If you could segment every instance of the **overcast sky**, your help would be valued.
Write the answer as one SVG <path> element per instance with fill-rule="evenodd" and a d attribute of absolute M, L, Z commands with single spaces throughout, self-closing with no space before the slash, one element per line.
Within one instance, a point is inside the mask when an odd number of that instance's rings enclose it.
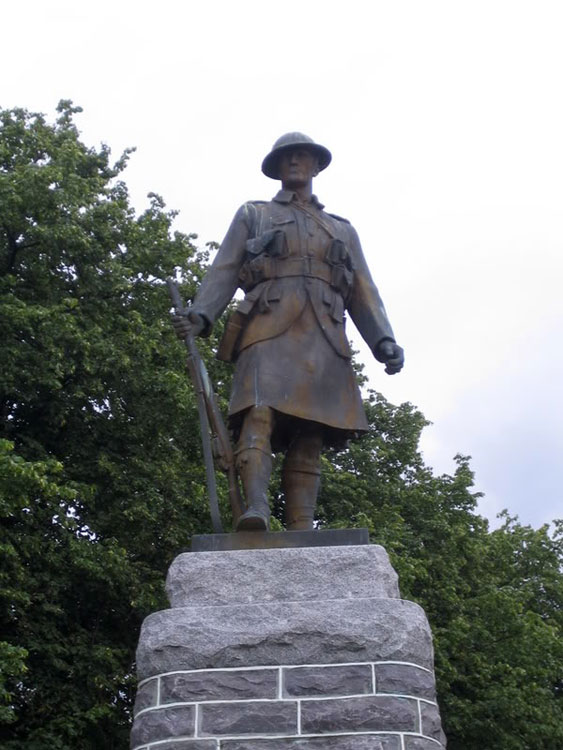
<path fill-rule="evenodd" d="M 438 472 L 453 472 L 455 453 L 471 454 L 477 489 L 486 493 L 479 510 L 492 520 L 502 507 L 535 526 L 563 516 L 560 472 L 563 452 L 563 219 L 563 2 L 500 0 L 382 0 L 337 2 L 323 0 L 170 2 L 30 0 L 2 7 L 0 105 L 46 112 L 52 120 L 58 99 L 69 98 L 85 109 L 77 121 L 87 144 L 108 143 L 116 157 L 127 146 L 138 147 L 125 176 L 136 209 L 143 210 L 149 190 L 163 195 L 169 207 L 180 210 L 176 228 L 199 235 L 201 242 L 221 239 L 237 207 L 247 199 L 269 199 L 279 186 L 260 173 L 260 163 L 279 134 L 300 129 L 333 151 L 333 164 L 316 180 L 315 191 L 328 210 L 349 218 L 359 232 L 368 261 L 407 359 L 403 373 L 389 378 L 365 348 L 361 350 L 372 386 L 394 403 L 411 401 L 434 423 L 425 431 L 422 446 L 426 461 Z"/>

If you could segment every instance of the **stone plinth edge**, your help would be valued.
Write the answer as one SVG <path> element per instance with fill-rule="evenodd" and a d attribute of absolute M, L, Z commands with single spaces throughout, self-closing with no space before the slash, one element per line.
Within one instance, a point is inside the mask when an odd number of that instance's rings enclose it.
<path fill-rule="evenodd" d="M 177 608 L 156 612 L 144 620 L 137 654 L 137 667 L 139 680 L 156 674 L 181 669 L 202 669 L 262 665 L 323 663 L 392 660 L 409 662 L 431 669 L 434 663 L 430 630 L 423 609 L 411 602 L 394 599 L 349 599 L 308 602 L 272 602 L 259 604 Z"/>
<path fill-rule="evenodd" d="M 143 622 L 137 655 L 139 684 L 131 742 L 133 750 L 444 750 L 445 744 L 435 692 L 432 639 L 425 613 L 417 604 L 399 599 L 397 579 L 383 547 L 359 544 L 196 552 L 180 555 L 170 568 L 166 587 L 173 608 L 152 614 Z"/>
<path fill-rule="evenodd" d="M 274 601 L 301 601 L 308 602 L 336 599 L 399 598 L 398 579 L 384 548 L 378 545 L 361 545 L 357 546 L 331 546 L 312 548 L 265 549 L 185 553 L 178 556 L 169 569 L 166 586 L 168 596 L 172 607 L 213 606 L 262 603 Z"/>
<path fill-rule="evenodd" d="M 334 529 L 310 531 L 258 532 L 242 532 L 227 534 L 193 535 L 191 542 L 191 552 L 255 549 L 289 548 L 360 545 L 369 544 L 369 533 L 367 527 L 358 529 Z"/>

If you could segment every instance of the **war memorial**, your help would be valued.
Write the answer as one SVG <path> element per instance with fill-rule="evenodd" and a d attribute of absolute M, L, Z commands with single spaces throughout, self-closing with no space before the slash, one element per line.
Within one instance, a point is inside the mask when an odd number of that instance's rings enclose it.
<path fill-rule="evenodd" d="M 188 364 L 197 394 L 214 534 L 193 537 L 191 551 L 179 555 L 169 569 L 166 586 L 171 608 L 151 614 L 143 623 L 137 654 L 138 687 L 131 750 L 439 750 L 446 747 L 435 690 L 432 638 L 425 612 L 415 603 L 401 600 L 397 576 L 383 547 L 370 544 L 367 529 L 319 530 L 314 524 L 322 447 L 343 445 L 368 429 L 345 332 L 346 312 L 388 375 L 400 372 L 404 360 L 362 251 L 357 233 L 347 220 L 327 212 L 312 191 L 313 178 L 332 161 L 329 150 L 296 131 L 280 137 L 262 163 L 262 172 L 282 184 L 272 201 L 248 201 L 238 211 L 190 308 L 184 308 L 173 283 L 174 327 L 188 347 Z M 228 428 L 223 424 L 194 337 L 207 335 L 240 287 L 246 293 L 228 322 L 217 356 L 234 364 Z M 268 492 L 274 453 L 283 453 L 282 481 L 286 532 L 270 532 Z M 212 457 L 228 476 L 234 533 L 221 533 Z"/>

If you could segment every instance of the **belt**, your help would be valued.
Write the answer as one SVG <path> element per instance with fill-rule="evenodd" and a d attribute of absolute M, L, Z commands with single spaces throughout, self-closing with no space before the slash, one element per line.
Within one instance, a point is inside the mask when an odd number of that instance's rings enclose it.
<path fill-rule="evenodd" d="M 320 279 L 330 284 L 332 279 L 332 266 L 325 262 L 311 257 L 305 256 L 305 257 L 271 258 L 271 265 L 267 264 L 270 268 L 264 268 L 266 278 L 304 277 Z"/>

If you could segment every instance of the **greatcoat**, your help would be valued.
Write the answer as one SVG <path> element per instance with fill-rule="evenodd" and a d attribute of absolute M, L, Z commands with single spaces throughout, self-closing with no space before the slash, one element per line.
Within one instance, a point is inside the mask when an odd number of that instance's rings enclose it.
<path fill-rule="evenodd" d="M 247 202 L 238 210 L 214 261 L 204 278 L 191 309 L 202 316 L 207 324 L 203 334 L 209 333 L 212 324 L 223 312 L 239 286 L 247 293 L 228 324 L 218 357 L 236 362 L 229 411 L 231 422 L 235 427 L 246 410 L 253 406 L 269 406 L 280 414 L 316 422 L 324 426 L 325 443 L 336 444 L 354 434 L 364 432 L 368 426 L 351 362 L 351 352 L 345 331 L 345 310 L 372 351 L 384 340 L 395 340 L 381 299 L 367 266 L 356 231 L 345 219 L 326 213 L 314 195 L 309 204 L 300 204 L 292 191 L 281 190 L 270 202 Z"/>

